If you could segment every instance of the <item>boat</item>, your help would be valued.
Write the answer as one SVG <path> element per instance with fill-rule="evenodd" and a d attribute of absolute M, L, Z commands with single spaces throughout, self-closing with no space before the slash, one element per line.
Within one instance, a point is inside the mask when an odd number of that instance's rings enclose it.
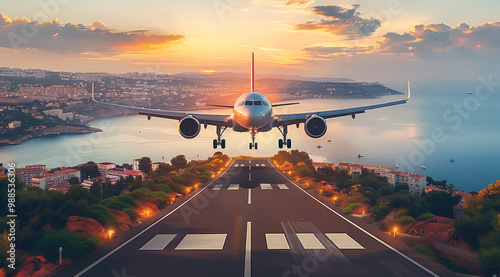
<path fill-rule="evenodd" d="M 360 158 L 364 157 L 364 156 L 360 154 L 359 153 L 357 157 Z"/>
<path fill-rule="evenodd" d="M 474 94 L 470 91 L 468 91 L 467 94 Z"/>
<path fill-rule="evenodd" d="M 327 142 L 332 142 L 332 140 L 330 139 L 328 139 Z"/>
<path fill-rule="evenodd" d="M 322 147 L 323 146 L 320 145 L 316 146 L 318 149 L 321 149 Z"/>
<path fill-rule="evenodd" d="M 395 164 L 392 165 L 397 169 L 401 168 L 400 167 L 399 165 Z"/>
<path fill-rule="evenodd" d="M 421 168 L 425 170 L 426 168 L 426 166 L 422 165 L 421 164 Z"/>
<path fill-rule="evenodd" d="M 451 163 L 454 163 L 455 161 L 455 159 L 453 158 L 451 158 L 449 159 Z"/>

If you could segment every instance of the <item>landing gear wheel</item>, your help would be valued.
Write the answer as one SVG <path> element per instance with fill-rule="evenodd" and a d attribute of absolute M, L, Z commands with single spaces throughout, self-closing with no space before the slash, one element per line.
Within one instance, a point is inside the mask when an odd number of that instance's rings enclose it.
<path fill-rule="evenodd" d="M 279 149 L 282 149 L 284 144 L 282 139 L 279 139 L 278 142 Z"/>
<path fill-rule="evenodd" d="M 258 148 L 258 143 L 256 143 L 258 142 L 254 143 L 254 147 L 256 151 Z"/>
<path fill-rule="evenodd" d="M 225 149 L 226 143 L 225 139 L 222 139 L 221 141 L 221 145 L 220 143 L 222 149 Z"/>
<path fill-rule="evenodd" d="M 290 149 L 291 147 L 291 139 L 287 139 L 286 142 L 287 148 Z"/>
<path fill-rule="evenodd" d="M 217 149 L 218 145 L 217 139 L 214 139 L 213 142 L 213 148 L 216 149 Z"/>
<path fill-rule="evenodd" d="M 252 150 L 253 146 L 253 144 L 251 143 L 249 143 L 249 149 Z"/>

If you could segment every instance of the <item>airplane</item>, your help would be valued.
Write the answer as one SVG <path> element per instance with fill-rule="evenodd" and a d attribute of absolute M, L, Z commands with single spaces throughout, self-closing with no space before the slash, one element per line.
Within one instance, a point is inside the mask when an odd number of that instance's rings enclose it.
<path fill-rule="evenodd" d="M 359 154 L 358 153 L 358 157 L 357 155 L 358 159 L 364 157 L 363 155 Z"/>
<path fill-rule="evenodd" d="M 230 128 L 236 132 L 249 132 L 251 136 L 251 141 L 248 148 L 258 150 L 258 144 L 255 139 L 257 133 L 270 131 L 274 128 L 278 128 L 283 138 L 278 140 L 278 146 L 281 150 L 284 146 L 289 149 L 292 147 L 291 141 L 288 137 L 288 126 L 294 125 L 298 128 L 303 122 L 305 133 L 312 138 L 319 138 L 326 134 L 327 128 L 326 119 L 345 116 L 350 116 L 355 119 L 356 114 L 361 114 L 368 110 L 408 103 L 410 96 L 410 82 L 408 82 L 408 95 L 406 99 L 402 100 L 373 105 L 342 109 L 291 114 L 275 114 L 272 108 L 283 106 L 300 104 L 293 103 L 272 104 L 264 94 L 255 91 L 255 70 L 254 53 L 252 53 L 251 66 L 251 83 L 250 92 L 241 95 L 232 106 L 213 104 L 205 104 L 208 106 L 230 108 L 234 109 L 231 114 L 220 115 L 204 114 L 196 112 L 190 112 L 170 111 L 137 107 L 98 101 L 94 97 L 94 88 L 92 84 L 92 101 L 100 105 L 137 111 L 141 115 L 145 115 L 149 120 L 154 117 L 179 120 L 178 129 L 181 136 L 187 139 L 193 139 L 199 134 L 202 125 L 205 129 L 209 125 L 216 126 L 216 134 L 217 138 L 213 140 L 213 149 L 220 147 L 225 150 L 226 143 L 222 136 L 226 129 Z"/>
<path fill-rule="evenodd" d="M 320 145 L 315 146 L 319 149 L 320 149 L 324 146 Z"/>

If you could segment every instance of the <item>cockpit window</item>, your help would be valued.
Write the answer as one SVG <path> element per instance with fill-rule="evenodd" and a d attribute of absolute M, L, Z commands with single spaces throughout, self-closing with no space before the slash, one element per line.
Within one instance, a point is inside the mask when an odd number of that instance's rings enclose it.
<path fill-rule="evenodd" d="M 243 106 L 245 102 L 246 101 L 241 101 L 238 106 Z"/>
<path fill-rule="evenodd" d="M 253 101 L 245 101 L 245 105 L 248 106 L 253 105 Z"/>
<path fill-rule="evenodd" d="M 254 101 L 254 105 L 262 105 L 262 101 Z"/>
<path fill-rule="evenodd" d="M 267 102 L 266 101 L 262 101 L 265 106 L 269 106 Z"/>

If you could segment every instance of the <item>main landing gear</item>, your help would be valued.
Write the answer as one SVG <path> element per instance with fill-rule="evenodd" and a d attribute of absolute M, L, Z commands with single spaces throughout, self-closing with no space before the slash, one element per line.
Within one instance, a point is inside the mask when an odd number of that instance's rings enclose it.
<path fill-rule="evenodd" d="M 250 129 L 250 130 L 252 141 L 253 142 L 249 143 L 249 148 L 250 150 L 254 149 L 257 150 L 258 148 L 258 144 L 259 143 L 255 142 L 255 136 L 257 132 L 258 131 L 254 128 Z"/>
<path fill-rule="evenodd" d="M 283 125 L 285 126 L 279 126 L 277 127 L 278 129 L 281 133 L 283 135 L 283 139 L 279 139 L 278 141 L 278 145 L 281 150 L 285 145 L 289 150 L 291 147 L 291 139 L 288 139 L 286 138 L 287 134 L 287 125 Z"/>
<path fill-rule="evenodd" d="M 213 142 L 213 148 L 216 149 L 217 149 L 218 146 L 221 146 L 221 149 L 225 149 L 226 143 L 225 139 L 221 139 L 221 137 L 224 132 L 227 128 L 226 126 L 222 127 L 223 126 L 216 126 L 217 139 L 214 139 Z"/>

